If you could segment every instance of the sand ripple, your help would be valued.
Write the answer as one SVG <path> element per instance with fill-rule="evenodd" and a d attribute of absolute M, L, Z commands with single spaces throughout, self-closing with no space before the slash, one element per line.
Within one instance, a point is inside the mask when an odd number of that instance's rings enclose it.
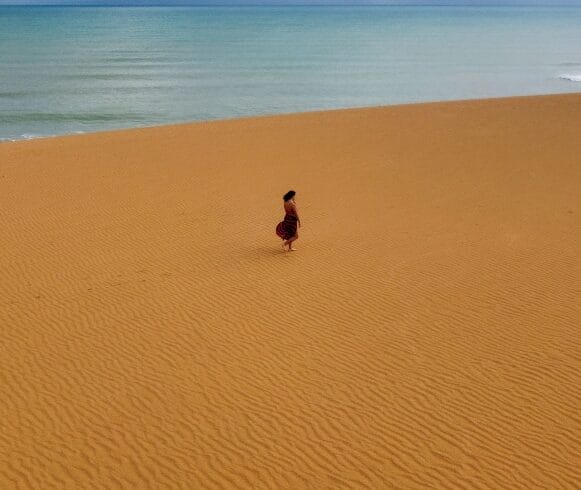
<path fill-rule="evenodd" d="M 0 145 L 1 234 L 0 239 L 0 488 L 581 488 L 581 468 L 579 264 L 578 260 L 581 96 L 575 95 L 342 111 L 79 136 Z M 295 255 L 281 253 L 273 230 L 281 215 L 280 195 L 295 186 L 304 225 Z"/>

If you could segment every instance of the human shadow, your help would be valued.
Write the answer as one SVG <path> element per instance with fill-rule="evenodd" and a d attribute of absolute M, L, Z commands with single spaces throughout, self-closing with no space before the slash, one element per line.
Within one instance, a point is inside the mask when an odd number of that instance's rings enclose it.
<path fill-rule="evenodd" d="M 276 257 L 287 256 L 292 255 L 292 253 L 284 251 L 280 245 L 258 245 L 254 246 L 249 246 L 244 248 L 242 252 L 245 258 L 258 260 L 265 259 L 271 259 Z"/>

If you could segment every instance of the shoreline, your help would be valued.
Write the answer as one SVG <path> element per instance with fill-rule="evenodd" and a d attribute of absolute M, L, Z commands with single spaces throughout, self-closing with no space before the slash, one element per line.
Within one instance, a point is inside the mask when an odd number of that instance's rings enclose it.
<path fill-rule="evenodd" d="M 581 94 L 581 90 L 578 92 L 562 92 L 554 93 L 481 98 L 454 99 L 412 102 L 400 104 L 376 105 L 352 107 L 344 107 L 332 109 L 318 109 L 306 111 L 246 116 L 236 117 L 186 121 L 152 125 L 121 128 L 108 129 L 97 131 L 82 132 L 82 131 L 60 134 L 36 136 L 30 138 L 4 139 L 0 138 L 0 145 L 4 143 L 18 143 L 58 138 L 66 138 L 80 136 L 121 132 L 156 129 L 161 128 L 187 126 L 196 125 L 270 118 L 291 117 L 304 115 L 348 111 L 379 110 L 388 108 L 440 104 L 453 104 L 455 103 L 497 101 L 513 99 L 567 96 L 573 96 Z M 559 76 L 558 78 L 569 80 L 573 83 L 578 82 Z"/>

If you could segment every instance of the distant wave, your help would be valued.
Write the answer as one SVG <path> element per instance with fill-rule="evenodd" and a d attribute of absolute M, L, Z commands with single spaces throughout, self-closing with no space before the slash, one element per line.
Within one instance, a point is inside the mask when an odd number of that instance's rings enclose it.
<path fill-rule="evenodd" d="M 86 123 L 104 122 L 127 123 L 137 123 L 153 121 L 160 116 L 155 113 L 145 113 L 141 112 L 137 113 L 116 113 L 110 112 L 72 113 L 39 112 L 11 112 L 0 115 L 0 123 L 8 123 L 21 122 L 28 123 L 32 122 L 36 123 L 41 122 L 63 122 Z"/>
<path fill-rule="evenodd" d="M 24 91 L 0 91 L 0 99 L 5 98 L 7 99 L 11 99 L 21 97 L 25 97 L 30 94 L 30 92 Z"/>
<path fill-rule="evenodd" d="M 24 140 L 30 140 L 34 139 L 51 137 L 51 135 L 35 134 L 26 133 L 21 135 L 17 137 L 4 137 L 0 138 L 0 142 L 14 142 Z"/>
<path fill-rule="evenodd" d="M 562 74 L 564 75 L 560 75 L 559 78 L 562 79 L 575 82 L 581 82 L 581 74 Z"/>

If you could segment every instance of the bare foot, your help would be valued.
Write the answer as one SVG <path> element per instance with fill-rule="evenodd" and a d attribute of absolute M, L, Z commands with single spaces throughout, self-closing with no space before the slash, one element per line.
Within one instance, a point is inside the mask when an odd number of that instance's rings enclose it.
<path fill-rule="evenodd" d="M 282 244 L 281 245 L 281 246 L 284 252 L 285 251 L 286 253 L 287 249 L 284 240 Z"/>
<path fill-rule="evenodd" d="M 297 249 L 292 247 L 288 250 L 291 251 L 297 251 Z"/>

